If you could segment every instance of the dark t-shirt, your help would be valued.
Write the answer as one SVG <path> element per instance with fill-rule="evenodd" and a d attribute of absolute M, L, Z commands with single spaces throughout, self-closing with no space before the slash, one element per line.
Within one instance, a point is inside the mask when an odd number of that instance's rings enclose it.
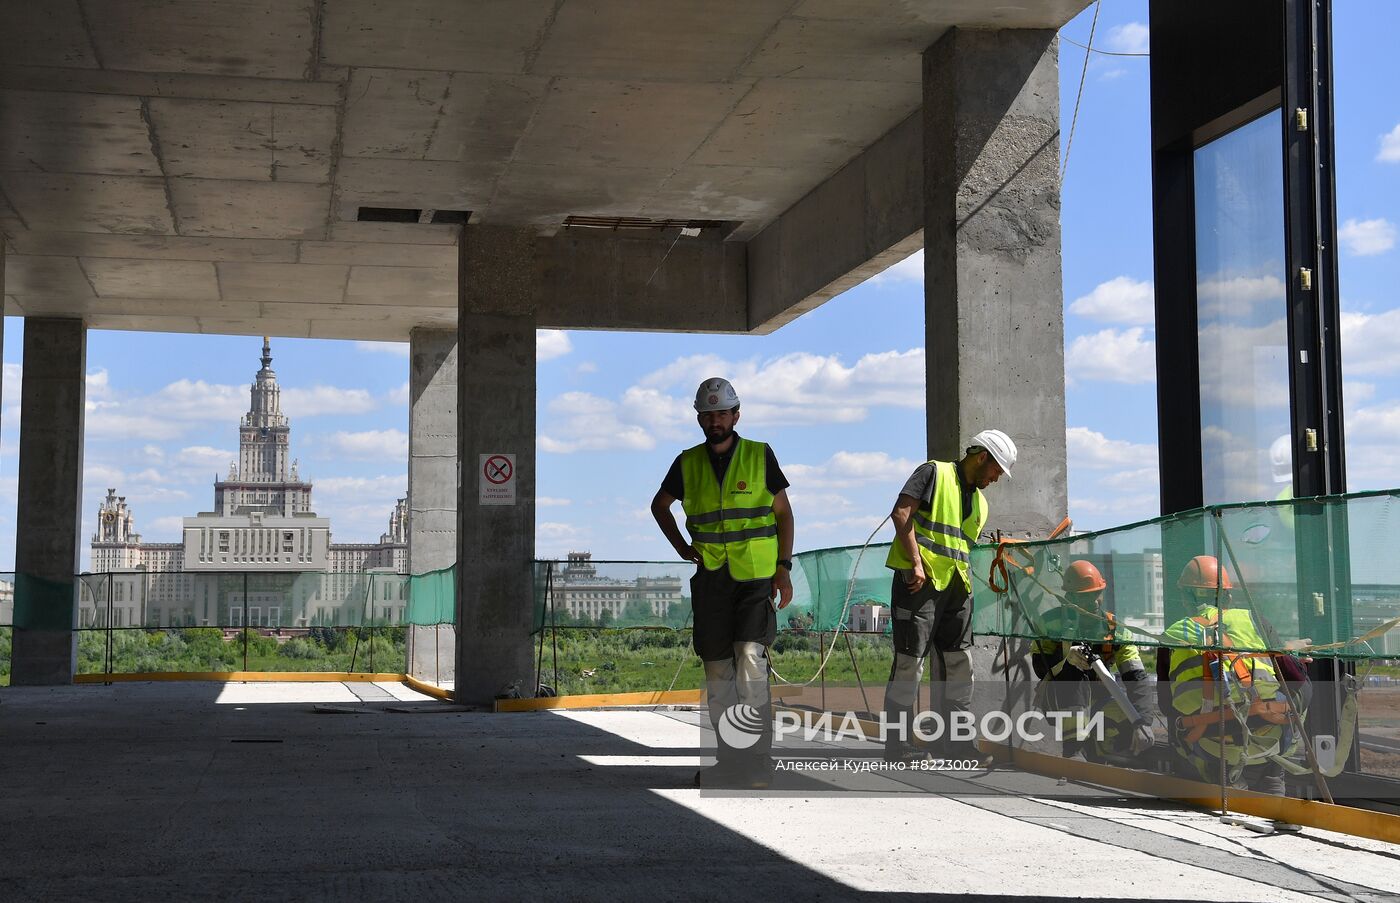
<path fill-rule="evenodd" d="M 775 496 L 790 485 L 781 470 L 771 447 L 765 445 L 766 485 L 769 493 Z M 681 455 L 677 455 L 659 488 L 677 500 L 684 500 L 684 482 L 682 468 Z M 707 451 L 718 482 L 722 487 L 725 474 L 738 444 L 738 435 L 736 432 L 734 443 L 727 454 L 719 455 L 714 452 L 712 447 L 706 444 Z"/>

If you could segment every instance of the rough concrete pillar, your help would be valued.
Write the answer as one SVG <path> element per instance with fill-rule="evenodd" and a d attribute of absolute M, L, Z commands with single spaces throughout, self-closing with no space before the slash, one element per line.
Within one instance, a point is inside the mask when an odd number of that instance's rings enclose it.
<path fill-rule="evenodd" d="M 410 420 L 408 492 L 410 514 L 408 546 L 409 574 L 418 575 L 453 566 L 457 556 L 458 468 L 457 330 L 417 328 L 410 332 Z M 455 623 L 409 627 L 407 672 L 419 679 L 439 684 L 454 679 L 456 662 Z"/>
<path fill-rule="evenodd" d="M 457 699 L 467 703 L 487 703 L 513 685 L 521 695 L 534 696 L 534 668 L 530 642 L 532 620 L 535 499 L 536 311 L 542 278 L 536 238 L 531 231 L 484 226 L 464 226 L 459 247 L 458 399 L 458 450 L 461 470 L 458 504 L 458 628 Z M 513 455 L 514 502 L 510 504 L 482 504 L 482 459 L 484 455 Z"/>
<path fill-rule="evenodd" d="M 959 456 L 967 438 L 986 426 L 1002 429 L 1018 443 L 1019 459 L 1013 480 L 1003 480 L 987 492 L 991 514 L 988 527 L 1013 535 L 1046 535 L 1067 512 L 1060 210 L 1057 42 L 1053 30 L 972 31 L 954 28 L 924 53 L 924 123 L 925 267 L 928 445 L 931 457 L 949 461 Z"/>
<path fill-rule="evenodd" d="M 78 571 L 85 387 L 86 329 L 81 319 L 27 318 L 24 326 L 16 553 L 15 629 L 13 639 L 11 684 L 16 685 L 47 685 L 72 683 L 77 655 L 75 575 Z"/>

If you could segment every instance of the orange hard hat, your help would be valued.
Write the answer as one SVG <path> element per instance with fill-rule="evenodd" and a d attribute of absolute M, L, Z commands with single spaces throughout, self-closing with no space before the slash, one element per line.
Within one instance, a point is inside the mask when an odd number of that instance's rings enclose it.
<path fill-rule="evenodd" d="M 1080 559 L 1072 562 L 1064 572 L 1063 585 L 1066 592 L 1073 593 L 1100 591 L 1106 588 L 1106 582 L 1097 567 L 1089 561 Z"/>
<path fill-rule="evenodd" d="M 1227 590 L 1234 589 L 1227 570 L 1222 569 L 1214 556 L 1200 555 L 1190 560 L 1183 570 L 1177 582 L 1178 587 L 1184 589 L 1216 589 L 1218 584 L 1219 588 Z"/>

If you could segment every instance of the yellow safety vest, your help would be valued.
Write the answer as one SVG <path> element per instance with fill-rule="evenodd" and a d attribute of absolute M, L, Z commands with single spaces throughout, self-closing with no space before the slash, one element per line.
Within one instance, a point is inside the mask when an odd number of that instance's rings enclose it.
<path fill-rule="evenodd" d="M 966 590 L 971 593 L 971 581 L 969 567 L 971 545 L 976 542 L 987 519 L 987 509 L 982 492 L 974 487 L 971 511 L 966 521 L 961 516 L 962 503 L 960 483 L 955 463 L 933 461 L 936 474 L 934 496 L 913 513 L 913 530 L 924 567 L 926 577 L 935 590 L 945 590 L 956 572 Z M 891 546 L 886 565 L 896 570 L 913 568 L 913 563 L 902 545 L 897 539 Z"/>
<path fill-rule="evenodd" d="M 1175 643 L 1221 646 L 1223 650 L 1175 647 L 1169 653 L 1171 702 L 1178 715 L 1179 729 L 1174 741 L 1188 753 L 1194 745 L 1215 758 L 1221 755 L 1219 707 L 1226 705 L 1230 710 L 1225 713 L 1226 741 L 1224 745 L 1225 760 L 1232 765 L 1256 764 L 1289 750 L 1280 749 L 1287 721 L 1287 696 L 1282 693 L 1278 675 L 1270 653 L 1230 652 L 1229 648 L 1261 650 L 1267 648 L 1249 612 L 1243 609 L 1221 609 L 1205 604 L 1196 616 L 1182 619 L 1171 626 L 1164 635 Z M 1240 715 L 1244 715 L 1246 736 L 1243 750 L 1235 738 L 1240 730 Z"/>
<path fill-rule="evenodd" d="M 778 555 L 777 520 L 773 507 L 774 497 L 767 487 L 766 444 L 739 438 L 725 474 L 724 486 L 719 486 L 705 443 L 682 452 L 681 461 L 684 490 L 683 507 L 693 546 L 701 555 L 703 568 L 714 571 L 727 565 L 732 578 L 739 581 L 772 578 L 776 571 Z"/>

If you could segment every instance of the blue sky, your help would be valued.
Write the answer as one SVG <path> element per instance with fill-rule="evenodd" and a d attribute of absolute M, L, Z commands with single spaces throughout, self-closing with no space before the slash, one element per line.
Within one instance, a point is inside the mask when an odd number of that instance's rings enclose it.
<path fill-rule="evenodd" d="M 646 507 L 676 452 L 700 439 L 688 401 L 701 377 L 727 375 L 745 401 L 740 432 L 771 442 L 791 480 L 799 550 L 862 542 L 882 518 L 906 474 L 924 457 L 924 385 L 921 262 L 916 256 L 766 337 L 582 332 L 540 333 L 538 375 L 539 432 L 537 546 L 542 558 L 577 548 L 608 559 L 670 559 Z M 1153 370 L 1152 256 L 1147 59 L 1096 55 L 1090 62 L 1063 191 L 1063 241 L 1070 513 L 1079 529 L 1101 528 L 1157 514 L 1156 389 Z M 1390 87 L 1400 83 L 1400 60 L 1390 47 L 1400 8 L 1380 0 L 1351 0 L 1336 5 L 1337 164 L 1350 487 L 1356 489 L 1397 485 L 1400 432 L 1400 249 L 1400 105 Z M 213 475 L 225 471 L 237 448 L 236 418 L 246 407 L 260 347 L 258 338 L 92 332 L 89 339 L 89 399 L 83 514 L 84 548 L 105 488 L 113 485 L 134 505 L 137 527 L 149 541 L 176 541 L 180 517 L 211 508 Z M 315 508 L 331 519 L 337 542 L 377 539 L 406 484 L 407 346 L 274 339 L 273 352 L 302 474 L 315 480 Z M 4 396 L 0 417 L 0 569 L 12 566 L 22 321 L 6 320 Z M 1127 54 L 1147 51 L 1146 2 L 1103 0 L 1095 46 Z M 1085 52 L 1067 43 L 1061 47 L 1062 149 L 1067 136 Z M 1088 36 L 1092 8 L 1065 27 L 1064 35 L 1084 44 Z"/>

